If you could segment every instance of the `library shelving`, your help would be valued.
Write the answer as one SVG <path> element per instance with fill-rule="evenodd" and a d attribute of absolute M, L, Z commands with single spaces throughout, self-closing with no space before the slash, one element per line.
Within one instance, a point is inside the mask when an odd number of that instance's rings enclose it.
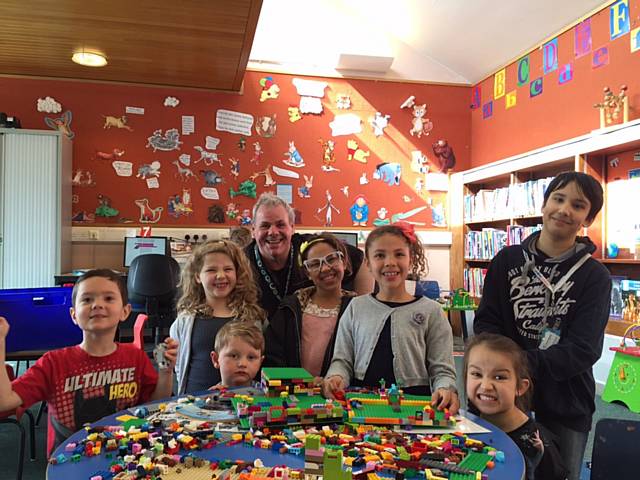
<path fill-rule="evenodd" d="M 491 163 L 452 175 L 450 201 L 452 240 L 450 256 L 451 284 L 453 288 L 466 288 L 478 301 L 482 293 L 483 279 L 491 259 L 503 246 L 519 243 L 542 225 L 541 209 L 544 191 L 550 180 L 560 172 L 570 170 L 588 173 L 600 181 L 605 191 L 605 205 L 591 226 L 583 231 L 598 246 L 594 256 L 608 268 L 612 275 L 640 280 L 640 260 L 633 259 L 633 248 L 621 248 L 617 258 L 607 258 L 607 211 L 622 206 L 608 204 L 607 191 L 610 181 L 620 180 L 619 171 L 615 179 L 611 172 L 613 160 L 624 155 L 640 158 L 640 119 L 621 125 L 617 125 L 527 153 Z M 621 336 L 628 324 L 617 318 L 611 318 L 607 332 Z"/>

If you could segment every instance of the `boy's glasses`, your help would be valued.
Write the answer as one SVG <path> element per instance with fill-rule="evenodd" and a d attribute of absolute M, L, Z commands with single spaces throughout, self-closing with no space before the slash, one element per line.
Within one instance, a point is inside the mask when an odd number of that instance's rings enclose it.
<path fill-rule="evenodd" d="M 329 267 L 333 267 L 337 265 L 341 262 L 343 257 L 343 253 L 339 251 L 335 251 L 330 253 L 323 257 L 310 259 L 304 261 L 303 264 L 307 271 L 312 272 L 316 272 L 321 270 L 323 262 L 329 266 Z"/>

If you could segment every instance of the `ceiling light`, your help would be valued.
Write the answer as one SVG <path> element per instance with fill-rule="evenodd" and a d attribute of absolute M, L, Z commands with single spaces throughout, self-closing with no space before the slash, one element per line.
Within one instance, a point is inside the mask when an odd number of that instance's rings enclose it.
<path fill-rule="evenodd" d="M 105 56 L 101 54 L 93 52 L 89 52 L 82 50 L 74 53 L 72 57 L 72 61 L 76 63 L 84 66 L 95 67 L 101 67 L 106 65 L 107 61 Z"/>

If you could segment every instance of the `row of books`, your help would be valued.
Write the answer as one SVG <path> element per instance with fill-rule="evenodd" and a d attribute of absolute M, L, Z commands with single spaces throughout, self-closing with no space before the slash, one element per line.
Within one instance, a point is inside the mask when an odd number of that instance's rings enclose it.
<path fill-rule="evenodd" d="M 464 268 L 464 288 L 468 291 L 471 296 L 475 297 L 480 298 L 482 295 L 484 280 L 487 270 L 486 268 Z"/>
<path fill-rule="evenodd" d="M 483 189 L 474 194 L 464 195 L 464 222 L 472 222 L 526 216 L 540 215 L 545 191 L 553 177 L 547 178 L 512 184 L 508 186 L 494 189 Z"/>
<path fill-rule="evenodd" d="M 535 226 L 529 226 L 509 225 L 506 230 L 490 228 L 484 228 L 480 231 L 470 231 L 465 235 L 464 250 L 465 259 L 478 260 L 491 260 L 504 246 L 521 244 L 523 240 L 534 232 L 541 229 L 543 225 L 539 224 Z"/>

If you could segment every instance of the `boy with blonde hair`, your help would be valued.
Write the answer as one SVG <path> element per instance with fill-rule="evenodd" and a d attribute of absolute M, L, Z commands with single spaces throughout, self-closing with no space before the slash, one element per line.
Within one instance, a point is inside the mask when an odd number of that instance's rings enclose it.
<path fill-rule="evenodd" d="M 221 381 L 218 386 L 231 387 L 243 387 L 252 386 L 264 358 L 264 339 L 261 329 L 256 325 L 249 322 L 233 321 L 226 324 L 221 328 L 216 336 L 214 349 L 211 353 L 211 359 L 214 367 L 220 369 Z"/>

